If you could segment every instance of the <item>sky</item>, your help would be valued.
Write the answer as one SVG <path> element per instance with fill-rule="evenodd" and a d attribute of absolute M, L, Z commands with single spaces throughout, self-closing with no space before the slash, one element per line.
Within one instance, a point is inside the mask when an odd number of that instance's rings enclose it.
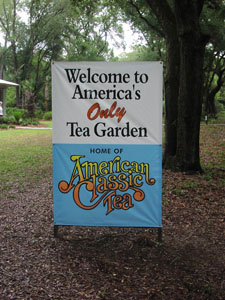
<path fill-rule="evenodd" d="M 125 52 L 131 52 L 132 50 L 132 46 L 138 43 L 139 44 L 140 44 L 140 40 L 139 42 L 138 39 L 140 36 L 140 34 L 136 33 L 134 33 L 131 29 L 130 25 L 128 23 L 124 23 L 123 25 L 124 35 L 124 39 L 126 46 L 125 51 L 122 47 L 118 48 L 114 47 L 113 49 L 114 51 L 114 55 L 117 56 L 122 53 Z M 110 41 L 109 42 L 111 45 Z"/>
<path fill-rule="evenodd" d="M 124 52 L 128 52 L 132 51 L 132 46 L 136 43 L 137 43 L 138 37 L 140 37 L 140 34 L 136 33 L 133 33 L 129 24 L 128 23 L 124 23 L 123 26 L 124 33 L 125 49 L 122 46 L 118 48 L 113 45 L 113 42 L 109 37 L 108 41 L 110 45 L 110 48 L 113 48 L 114 52 L 114 55 L 117 56 Z M 4 41 L 2 37 L 1 30 L 0 33 L 0 44 L 3 45 L 4 43 Z M 24 16 L 21 16 L 23 19 L 28 17 Z M 117 39 L 117 42 L 119 42 L 119 39 Z M 138 42 L 139 44 L 140 42 L 140 41 Z"/>

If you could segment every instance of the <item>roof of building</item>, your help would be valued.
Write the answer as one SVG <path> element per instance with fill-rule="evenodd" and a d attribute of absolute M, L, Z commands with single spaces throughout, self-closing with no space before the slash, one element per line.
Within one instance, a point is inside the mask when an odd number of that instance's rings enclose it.
<path fill-rule="evenodd" d="M 18 86 L 18 84 L 8 81 L 0 79 L 0 85 L 1 89 L 3 87 L 15 86 Z"/>

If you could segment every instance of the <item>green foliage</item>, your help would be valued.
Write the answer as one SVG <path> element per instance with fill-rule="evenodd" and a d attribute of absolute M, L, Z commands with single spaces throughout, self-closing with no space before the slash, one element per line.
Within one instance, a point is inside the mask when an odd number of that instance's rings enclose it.
<path fill-rule="evenodd" d="M 28 121 L 24 120 L 23 119 L 20 123 L 21 126 L 26 126 L 30 123 Z"/>
<path fill-rule="evenodd" d="M 6 117 L 0 119 L 0 123 L 11 124 L 15 124 L 24 126 L 31 125 L 37 125 L 39 124 L 38 117 L 36 118 L 30 118 L 29 119 L 27 110 L 23 109 L 19 109 L 15 107 L 8 107 L 7 109 L 7 113 Z M 43 116 L 43 115 L 42 111 L 37 111 L 37 116 Z"/>
<path fill-rule="evenodd" d="M 7 93 L 7 106 L 22 106 L 28 108 L 31 117 L 37 106 L 41 109 L 45 111 L 45 86 L 48 85 L 50 91 L 51 67 L 51 62 L 55 60 L 106 60 L 113 59 L 113 53 L 109 49 L 107 39 L 107 33 L 114 28 L 119 28 L 115 16 L 109 14 L 107 7 L 108 0 L 98 2 L 89 0 L 82 1 L 54 0 L 44 0 L 40 1 L 32 0 L 26 0 L 22 1 L 5 1 L 0 5 L 1 19 L 0 26 L 6 47 L 4 49 L 0 47 L 0 53 L 1 65 L 7 66 L 7 72 L 3 75 L 10 80 L 20 83 L 20 92 L 19 99 L 16 99 L 15 88 Z M 30 22 L 25 22 L 19 15 L 19 10 L 26 11 Z M 51 98 L 49 94 L 49 107 L 50 107 Z"/>
<path fill-rule="evenodd" d="M 207 112 L 215 117 L 217 113 L 223 109 L 217 105 L 216 101 L 220 95 L 224 93 L 220 91 L 224 90 L 225 76 L 225 35 L 224 27 L 225 11 L 225 5 L 224 1 L 216 0 L 218 1 L 213 1 L 204 6 L 202 15 L 201 24 L 203 32 L 207 34 L 210 38 L 210 43 L 207 44 L 206 49 L 205 59 L 204 74 L 205 79 L 204 82 L 204 108 Z"/>
<path fill-rule="evenodd" d="M 37 126 L 38 124 L 39 126 L 39 121 L 37 120 L 33 120 L 31 123 L 31 125 Z"/>
<path fill-rule="evenodd" d="M 10 124 L 9 127 L 11 129 L 15 129 L 17 127 L 14 125 Z"/>
<path fill-rule="evenodd" d="M 1 115 L 0 120 L 0 124 L 7 124 L 7 120 L 6 117 L 2 117 Z"/>
<path fill-rule="evenodd" d="M 225 4 L 223 0 L 215 0 L 217 1 L 213 1 L 209 4 L 207 0 L 205 5 L 204 5 L 201 17 L 201 26 L 204 33 L 210 35 L 210 42 L 212 47 L 217 47 L 215 48 L 219 51 L 224 51 L 225 39 L 224 23 L 225 15 Z"/>
<path fill-rule="evenodd" d="M 6 89 L 6 106 L 9 107 L 15 107 L 16 105 L 16 91 L 15 87 L 10 87 Z"/>
<path fill-rule="evenodd" d="M 5 47 L 0 47 L 0 61 L 2 66 L 7 66 L 4 76 L 10 80 L 20 82 L 20 99 L 16 99 L 16 88 L 7 88 L 6 99 L 6 107 L 32 107 L 30 113 L 31 117 L 37 107 L 45 111 L 45 86 L 48 85 L 50 90 L 50 68 L 52 60 L 84 60 L 88 61 L 117 60 L 114 56 L 113 51 L 109 48 L 108 39 L 114 40 L 115 48 L 119 43 L 123 44 L 122 22 L 129 22 L 135 32 L 140 32 L 140 46 L 138 41 L 131 52 L 122 54 L 119 59 L 125 61 L 137 61 L 160 60 L 165 61 L 165 48 L 164 33 L 160 27 L 158 21 L 146 1 L 142 0 L 125 1 L 121 0 L 111 0 L 96 1 L 86 0 L 82 1 L 72 0 L 44 0 L 40 1 L 32 0 L 22 1 L 3 1 L 0 5 L 0 13 L 1 17 L 0 28 L 3 35 Z M 224 52 L 225 38 L 224 26 L 225 8 L 224 1 L 217 0 L 215 1 L 206 1 L 204 7 L 201 18 L 201 25 L 203 32 L 210 35 L 210 42 L 207 46 L 205 68 L 205 94 L 209 93 L 211 79 L 213 72 L 217 73 L 224 65 L 224 57 L 218 67 L 218 62 Z M 26 22 L 19 16 L 19 10 L 26 11 L 30 22 Z M 32 96 L 24 100 L 26 92 L 30 92 Z M 42 118 L 40 109 L 34 117 Z M 51 106 L 51 98 L 49 94 L 49 109 Z M 168 1 L 169 5 L 173 9 L 172 1 Z M 215 87 L 215 80 L 211 80 L 213 84 L 211 87 Z M 219 105 L 219 113 L 223 109 Z M 115 39 L 120 38 L 120 43 Z M 143 38 L 145 43 L 143 47 Z"/>
<path fill-rule="evenodd" d="M 156 51 L 158 50 L 151 47 L 143 45 L 135 45 L 137 46 L 133 46 L 133 51 L 128 53 L 125 52 L 120 55 L 119 58 L 120 61 L 155 61 L 164 60 L 165 58 L 165 49 L 163 48 L 162 47 L 160 51 Z M 161 46 L 159 45 L 158 45 L 159 47 Z"/>
<path fill-rule="evenodd" d="M 44 112 L 43 119 L 44 120 L 51 120 L 52 118 L 52 112 L 50 111 L 45 113 Z"/>
<path fill-rule="evenodd" d="M 15 121 L 15 120 L 14 116 L 5 116 L 7 117 L 0 118 L 0 123 L 8 124 L 16 122 Z"/>
<path fill-rule="evenodd" d="M 42 110 L 39 109 L 35 111 L 34 114 L 35 118 L 40 119 L 42 119 L 44 114 Z"/>
<path fill-rule="evenodd" d="M 20 124 L 20 121 L 26 117 L 27 113 L 27 111 L 23 109 L 13 108 L 12 107 L 9 111 L 9 117 L 12 114 L 15 120 L 16 124 Z"/>
<path fill-rule="evenodd" d="M 0 124 L 0 129 L 8 129 L 8 125 L 6 124 Z"/>
<path fill-rule="evenodd" d="M 21 120 L 23 116 L 23 112 L 19 111 L 15 111 L 14 113 L 14 117 L 16 122 L 16 124 L 20 124 L 20 120 Z"/>
<path fill-rule="evenodd" d="M 22 115 L 20 116 L 24 118 L 27 114 L 27 110 L 23 109 L 21 109 L 14 107 L 6 107 L 6 113 L 7 117 L 15 116 L 13 115 L 18 112 L 19 113 Z"/>

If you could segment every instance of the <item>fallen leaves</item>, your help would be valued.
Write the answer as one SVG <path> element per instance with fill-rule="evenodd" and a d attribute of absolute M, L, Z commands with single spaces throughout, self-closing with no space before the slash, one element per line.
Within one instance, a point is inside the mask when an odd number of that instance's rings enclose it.
<path fill-rule="evenodd" d="M 224 132 L 218 126 L 209 131 L 206 126 L 202 130 L 202 138 L 201 149 L 204 174 L 190 175 L 163 170 L 163 244 L 157 243 L 157 229 L 149 228 L 102 228 L 59 226 L 59 238 L 55 239 L 53 235 L 51 168 L 47 170 L 43 176 L 43 180 L 34 180 L 27 178 L 25 186 L 15 180 L 6 191 L 1 187 L 0 200 L 0 227 L 1 231 L 0 240 L 0 300 L 47 300 L 116 299 L 120 300 L 179 299 L 213 299 L 222 300 L 224 295 L 224 251 L 225 247 L 224 240 L 225 221 L 224 216 L 224 180 L 225 170 L 223 165 L 221 146 L 224 150 L 224 143 L 216 144 L 217 139 L 224 140 Z M 216 155 L 212 155 L 213 150 L 219 152 L 216 162 Z"/>

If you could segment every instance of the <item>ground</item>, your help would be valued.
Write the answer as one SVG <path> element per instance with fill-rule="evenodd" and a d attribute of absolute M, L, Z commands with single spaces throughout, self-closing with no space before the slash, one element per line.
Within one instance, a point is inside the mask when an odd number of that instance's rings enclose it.
<path fill-rule="evenodd" d="M 136 228 L 102 228 L 80 227 L 60 227 L 58 237 L 54 238 L 53 232 L 52 209 L 52 181 L 50 164 L 44 166 L 39 155 L 39 169 L 35 170 L 30 165 L 22 179 L 18 173 L 16 177 L 10 175 L 7 181 L 3 170 L 1 176 L 2 180 L 0 184 L 0 216 L 1 220 L 0 251 L 0 300 L 26 300 L 52 299 L 56 300 L 107 299 L 129 300 L 172 299 L 211 299 L 220 300 L 224 299 L 225 281 L 225 257 L 224 252 L 225 246 L 224 231 L 225 227 L 224 202 L 225 189 L 224 184 L 225 173 L 224 162 L 225 138 L 224 127 L 214 126 L 202 126 L 201 133 L 201 161 L 205 173 L 191 175 L 163 170 L 163 243 L 157 243 L 157 229 Z M 42 149 L 50 148 L 51 139 L 42 132 L 36 142 L 42 143 Z M 26 136 L 26 144 L 34 144 L 33 135 Z M 17 150 L 19 144 L 23 145 L 22 137 L 18 140 Z M 50 152 L 46 152 L 45 163 Z M 0 151 L 4 154 L 4 149 L 0 147 Z"/>

